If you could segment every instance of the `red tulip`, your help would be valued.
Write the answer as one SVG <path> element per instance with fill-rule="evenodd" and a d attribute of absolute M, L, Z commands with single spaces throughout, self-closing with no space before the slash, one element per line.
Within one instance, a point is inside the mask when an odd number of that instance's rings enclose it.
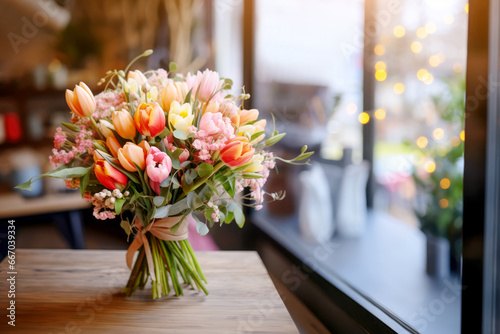
<path fill-rule="evenodd" d="M 127 184 L 128 180 L 127 176 L 122 173 L 112 166 L 105 160 L 99 160 L 95 162 L 94 171 L 95 174 L 100 183 L 107 188 L 113 190 L 117 188 L 123 189 L 126 184 Z"/>

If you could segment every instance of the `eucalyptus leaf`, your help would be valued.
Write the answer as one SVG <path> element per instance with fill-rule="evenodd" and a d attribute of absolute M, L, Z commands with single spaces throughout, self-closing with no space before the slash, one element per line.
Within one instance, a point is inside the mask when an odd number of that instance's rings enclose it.
<path fill-rule="evenodd" d="M 198 221 L 196 225 L 196 229 L 198 233 L 202 236 L 208 234 L 209 230 L 206 224 L 200 221 Z"/>
<path fill-rule="evenodd" d="M 187 199 L 186 197 L 181 200 L 171 205 L 170 212 L 170 216 L 174 216 L 178 215 L 187 209 L 188 209 Z"/>
<path fill-rule="evenodd" d="M 237 224 L 240 228 L 242 228 L 245 222 L 245 217 L 242 210 L 240 206 L 237 206 L 234 210 L 233 212 L 235 220 Z"/>
<path fill-rule="evenodd" d="M 160 187 L 168 187 L 170 185 L 172 178 L 173 177 L 169 176 L 167 178 L 160 183 Z"/>
<path fill-rule="evenodd" d="M 173 132 L 173 136 L 178 139 L 181 140 L 187 140 L 187 136 L 183 131 L 179 130 L 176 130 Z"/>
<path fill-rule="evenodd" d="M 156 207 L 158 207 L 162 206 L 165 201 L 165 197 L 161 196 L 157 196 L 153 198 L 153 202 Z"/>
<path fill-rule="evenodd" d="M 177 64 L 174 62 L 170 62 L 169 65 L 169 72 L 176 72 L 177 70 Z"/>
<path fill-rule="evenodd" d="M 27 190 L 31 191 L 31 184 L 42 178 L 47 177 L 61 178 L 62 179 L 78 178 L 87 174 L 91 170 L 92 166 L 87 167 L 76 167 L 59 169 L 59 168 L 43 174 L 36 176 L 25 182 L 15 187 L 17 189 L 23 190 Z"/>
<path fill-rule="evenodd" d="M 129 236 L 131 235 L 132 229 L 129 221 L 127 220 L 122 220 L 120 224 L 120 227 L 124 230 L 128 237 Z"/>
<path fill-rule="evenodd" d="M 158 219 L 164 218 L 168 216 L 169 216 L 169 212 L 171 208 L 171 205 L 167 205 L 162 207 L 157 208 L 156 212 L 153 218 Z"/>

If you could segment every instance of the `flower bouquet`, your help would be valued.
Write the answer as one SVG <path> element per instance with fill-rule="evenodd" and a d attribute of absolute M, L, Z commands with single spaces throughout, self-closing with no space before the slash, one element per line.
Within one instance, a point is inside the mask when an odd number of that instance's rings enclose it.
<path fill-rule="evenodd" d="M 31 183 L 43 177 L 64 178 L 69 188 L 79 188 L 83 198 L 94 205 L 93 214 L 98 219 L 122 217 L 121 226 L 128 235 L 136 235 L 125 256 L 131 273 L 123 292 L 130 296 L 137 288 L 143 289 L 150 277 L 152 282 L 152 298 L 170 294 L 171 285 L 176 295 L 183 295 L 183 283 L 207 293 L 206 281 L 192 248 L 187 239 L 188 223 L 196 224 L 197 232 L 204 236 L 213 225 L 236 222 L 241 228 L 245 221 L 241 205 L 249 205 L 259 210 L 266 194 L 272 199 L 280 199 L 281 194 L 267 194 L 263 188 L 267 178 L 277 159 L 290 163 L 306 164 L 311 153 L 304 147 L 299 156 L 289 161 L 274 156 L 267 149 L 285 136 L 274 130 L 266 140 L 266 120 L 260 119 L 258 110 L 245 110 L 243 102 L 250 97 L 244 92 L 238 96 L 227 93 L 233 83 L 228 79 L 221 79 L 217 73 L 209 70 L 187 75 L 176 74 L 176 64 L 171 62 L 168 72 L 162 69 L 147 72 L 129 71 L 131 65 L 141 57 L 150 55 L 153 51 L 149 50 L 138 57 L 123 71 L 109 71 L 97 85 L 106 84 L 104 90 L 95 97 L 87 85 L 81 83 L 72 90 L 66 90 L 66 101 L 73 114 L 70 123 L 61 123 L 66 129 L 58 128 L 54 138 L 54 147 L 50 162 L 58 168 L 21 184 L 16 188 L 29 190 Z M 122 216 L 127 211 L 131 212 L 130 220 Z M 248 186 L 249 192 L 242 192 Z"/>

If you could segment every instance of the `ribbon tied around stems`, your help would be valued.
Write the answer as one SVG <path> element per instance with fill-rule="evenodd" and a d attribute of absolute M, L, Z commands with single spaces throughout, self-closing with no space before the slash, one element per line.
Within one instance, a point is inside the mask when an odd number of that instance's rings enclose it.
<path fill-rule="evenodd" d="M 136 216 L 135 223 L 138 233 L 129 247 L 126 254 L 126 259 L 128 267 L 131 269 L 134 255 L 137 250 L 142 246 L 144 246 L 149 272 L 152 280 L 156 281 L 153 261 L 148 239 L 145 233 L 150 232 L 153 236 L 166 241 L 178 241 L 187 239 L 188 235 L 188 217 L 185 219 L 174 234 L 170 229 L 181 220 L 183 216 L 178 216 L 176 217 L 169 217 L 155 220 L 144 229 L 142 224 Z"/>

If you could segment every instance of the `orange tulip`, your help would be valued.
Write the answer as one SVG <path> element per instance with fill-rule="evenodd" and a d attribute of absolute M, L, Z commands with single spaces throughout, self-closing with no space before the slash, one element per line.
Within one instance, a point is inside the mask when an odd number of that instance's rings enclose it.
<path fill-rule="evenodd" d="M 129 139 L 133 139 L 136 134 L 136 130 L 133 119 L 129 112 L 125 110 L 113 111 L 113 119 L 112 119 L 114 127 L 116 131 L 122 138 Z"/>
<path fill-rule="evenodd" d="M 145 158 L 148 154 L 150 149 L 150 147 L 149 143 L 145 140 L 144 140 L 137 145 L 142 148 L 144 152 L 144 153 Z"/>
<path fill-rule="evenodd" d="M 118 155 L 118 151 L 121 147 L 121 146 L 118 141 L 114 135 L 110 135 L 106 140 L 106 145 L 108 148 L 113 157 L 115 157 L 115 159 Z"/>
<path fill-rule="evenodd" d="M 151 103 L 141 103 L 138 107 L 134 115 L 134 119 L 135 125 L 139 132 L 144 135 L 154 137 L 161 133 L 165 128 L 166 119 L 163 111 L 159 104 L 155 102 Z"/>
<path fill-rule="evenodd" d="M 66 91 L 66 101 L 69 107 L 74 114 L 80 117 L 87 117 L 91 116 L 94 112 L 96 108 L 96 103 L 93 94 L 89 88 L 85 83 L 81 82 L 77 85 L 76 85 L 74 90 L 72 91 L 68 89 Z"/>
<path fill-rule="evenodd" d="M 143 148 L 130 142 L 127 142 L 123 147 L 118 149 L 118 159 L 123 168 L 124 168 L 128 171 L 133 172 L 137 171 L 136 165 L 141 169 L 145 169 L 145 156 Z"/>
<path fill-rule="evenodd" d="M 187 93 L 187 87 L 186 83 L 182 82 L 169 82 L 163 89 L 161 93 L 161 106 L 163 110 L 168 112 L 170 109 L 171 103 L 174 101 L 181 103 L 183 102 Z"/>
<path fill-rule="evenodd" d="M 248 110 L 240 110 L 239 115 L 240 119 L 239 124 L 240 126 L 257 119 L 259 115 L 259 111 L 256 109 L 252 109 Z"/>
<path fill-rule="evenodd" d="M 128 180 L 127 176 L 112 166 L 107 161 L 103 160 L 99 160 L 95 162 L 94 171 L 95 174 L 100 183 L 107 188 L 113 190 L 117 188 L 123 189 L 126 184 L 127 184 Z"/>
<path fill-rule="evenodd" d="M 248 139 L 244 137 L 236 137 L 229 141 L 228 141 L 225 147 L 221 149 L 220 153 L 220 157 L 223 162 L 230 167 L 233 168 L 243 165 L 249 162 L 252 158 L 254 154 L 254 150 L 249 143 Z"/>

